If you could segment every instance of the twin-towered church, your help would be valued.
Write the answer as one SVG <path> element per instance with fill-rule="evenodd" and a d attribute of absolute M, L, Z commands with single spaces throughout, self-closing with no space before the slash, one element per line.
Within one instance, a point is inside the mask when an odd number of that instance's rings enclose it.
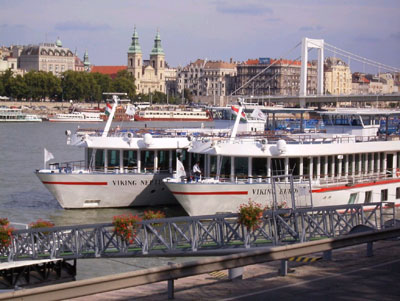
<path fill-rule="evenodd" d="M 150 60 L 143 60 L 141 48 L 139 42 L 138 34 L 135 26 L 131 46 L 129 47 L 128 54 L 127 71 L 134 76 L 137 93 L 141 93 L 146 94 L 151 92 L 158 91 L 165 93 L 166 92 L 165 81 L 165 71 L 166 67 L 165 60 L 165 55 L 161 45 L 161 40 L 158 30 L 154 42 L 154 46 L 150 54 Z"/>

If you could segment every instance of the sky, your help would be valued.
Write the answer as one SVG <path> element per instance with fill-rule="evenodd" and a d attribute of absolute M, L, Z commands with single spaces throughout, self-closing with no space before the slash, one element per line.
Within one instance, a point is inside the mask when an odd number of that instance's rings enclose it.
<path fill-rule="evenodd" d="M 324 40 L 329 44 L 366 58 L 400 69 L 400 0 L 267 0 L 105 0 L 0 0 L 0 46 L 36 44 L 56 41 L 58 36 L 65 47 L 77 52 L 78 56 L 82 58 L 86 48 L 91 63 L 95 65 L 125 65 L 134 27 L 136 26 L 144 59 L 148 59 L 157 30 L 159 30 L 166 60 L 171 67 L 184 66 L 199 58 L 211 60 L 240 61 L 262 57 L 297 59 L 301 52 L 300 47 L 293 49 L 304 37 Z M 365 65 L 349 60 L 352 71 L 365 71 Z M 335 56 L 333 52 L 325 51 L 325 56 Z M 310 58 L 316 57 L 316 50 L 310 52 Z"/>

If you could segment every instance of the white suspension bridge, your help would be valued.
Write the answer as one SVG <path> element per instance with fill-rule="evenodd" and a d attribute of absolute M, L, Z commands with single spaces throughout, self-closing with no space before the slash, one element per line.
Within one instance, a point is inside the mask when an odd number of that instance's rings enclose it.
<path fill-rule="evenodd" d="M 324 50 L 332 52 L 334 57 L 339 56 L 346 58 L 349 68 L 352 61 L 362 63 L 364 72 L 366 65 L 378 69 L 378 77 L 381 72 L 400 73 L 400 68 L 391 66 L 372 60 L 342 49 L 326 42 L 322 39 L 317 39 L 303 38 L 301 42 L 297 44 L 281 57 L 286 57 L 300 46 L 302 55 L 290 62 L 293 63 L 301 59 L 300 87 L 298 95 L 290 96 L 254 95 L 249 96 L 239 95 L 246 100 L 250 99 L 254 102 L 262 103 L 266 100 L 272 103 L 276 102 L 283 103 L 296 103 L 303 107 L 310 103 L 314 103 L 319 104 L 324 103 L 347 102 L 363 102 L 367 103 L 374 102 L 384 102 L 388 101 L 395 102 L 400 102 L 400 93 L 382 94 L 365 94 L 359 95 L 355 94 L 347 95 L 324 95 Z M 317 70 L 317 93 L 312 95 L 307 95 L 307 84 L 308 80 L 307 75 L 309 52 L 313 49 L 317 49 L 318 53 Z M 256 81 L 261 76 L 267 72 L 272 66 L 280 62 L 280 60 L 274 60 L 274 61 L 233 91 L 230 96 L 238 96 L 243 89 Z M 279 73 L 276 73 L 261 84 L 263 85 L 267 84 L 276 78 Z M 260 85 L 260 81 L 257 81 L 258 85 Z"/>

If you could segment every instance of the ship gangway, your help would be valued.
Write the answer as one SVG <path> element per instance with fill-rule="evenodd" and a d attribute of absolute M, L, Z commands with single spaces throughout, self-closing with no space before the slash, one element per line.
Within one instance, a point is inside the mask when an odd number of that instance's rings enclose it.
<path fill-rule="evenodd" d="M 53 227 L 49 228 L 14 230 L 11 246 L 1 249 L 0 261 L 14 261 L 38 259 L 67 259 L 110 257 L 147 256 L 187 256 L 225 254 L 230 254 L 251 249 L 262 248 L 326 238 L 336 237 L 348 234 L 355 227 L 361 225 L 370 229 L 383 229 L 396 224 L 396 212 L 394 203 L 383 202 L 364 205 L 360 204 L 306 208 L 268 210 L 263 213 L 262 222 L 257 229 L 251 230 L 238 223 L 238 214 L 225 214 L 191 217 L 177 217 L 143 221 L 137 224 L 137 235 L 132 243 L 128 243 L 115 233 L 113 223 Z"/>

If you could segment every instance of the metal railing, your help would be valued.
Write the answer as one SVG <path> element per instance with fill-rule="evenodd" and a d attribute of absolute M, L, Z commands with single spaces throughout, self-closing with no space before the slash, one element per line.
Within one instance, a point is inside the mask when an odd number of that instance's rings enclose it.
<path fill-rule="evenodd" d="M 340 236 L 346 234 L 357 225 L 364 225 L 376 229 L 383 229 L 389 220 L 396 221 L 394 204 L 386 212 L 382 209 L 389 204 L 381 203 L 372 203 L 367 206 L 358 204 L 354 205 L 307 208 L 269 210 L 264 212 L 262 222 L 257 229 L 249 230 L 237 222 L 238 214 L 226 214 L 192 217 L 180 217 L 138 222 L 137 235 L 133 242 L 129 243 L 116 234 L 112 223 L 22 230 L 14 230 L 11 247 L 0 250 L 0 260 L 5 261 L 45 258 L 61 258 L 70 259 L 74 258 L 140 256 L 174 256 L 201 255 L 215 252 L 229 254 L 235 250 L 255 248 L 302 242 L 317 239 Z"/>
<path fill-rule="evenodd" d="M 36 288 L 21 290 L 0 294 L 0 300 L 58 300 L 84 296 L 105 292 L 168 280 L 172 285 L 168 287 L 168 294 L 173 294 L 173 280 L 185 277 L 208 273 L 221 270 L 230 269 L 256 264 L 286 259 L 292 257 L 333 250 L 357 245 L 365 243 L 371 243 L 378 240 L 394 238 L 400 236 L 400 227 L 378 231 L 374 231 L 348 235 L 336 238 L 332 238 L 285 246 L 281 246 L 267 249 L 256 250 L 223 256 L 215 256 L 210 258 L 158 267 L 113 275 Z"/>

